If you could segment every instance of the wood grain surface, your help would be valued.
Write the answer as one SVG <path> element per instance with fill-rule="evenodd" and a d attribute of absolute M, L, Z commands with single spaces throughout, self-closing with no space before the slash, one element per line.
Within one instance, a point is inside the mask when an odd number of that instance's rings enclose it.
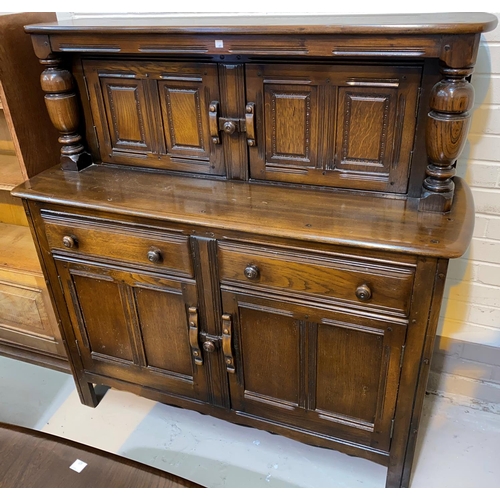
<path fill-rule="evenodd" d="M 12 191 L 14 196 L 72 207 L 77 207 L 166 221 L 190 224 L 200 227 L 227 229 L 255 234 L 371 249 L 376 249 L 418 255 L 438 256 L 452 258 L 461 256 L 467 249 L 472 233 L 474 222 L 472 195 L 467 185 L 457 177 L 455 200 L 450 214 L 419 213 L 417 205 L 410 200 L 370 197 L 343 192 L 307 191 L 299 189 L 243 183 L 235 181 L 226 182 L 173 176 L 97 166 L 92 166 L 79 173 L 65 172 L 56 166 Z"/>
<path fill-rule="evenodd" d="M 132 29 L 138 32 L 159 33 L 216 33 L 221 31 L 243 33 L 269 33 L 302 34 L 325 33 L 360 34 L 421 33 L 425 34 L 462 33 L 475 33 L 494 29 L 497 22 L 496 17 L 488 13 L 471 12 L 465 13 L 397 14 L 340 16 L 320 15 L 280 16 L 276 15 L 232 16 L 194 16 L 163 18 L 105 19 L 76 19 L 44 24 L 27 26 L 26 30 L 30 33 L 78 32 L 99 33 L 118 33 Z"/>
<path fill-rule="evenodd" d="M 197 484 L 177 476 L 110 453 L 41 432 L 12 425 L 0 423 L 0 448 L 2 452 L 2 460 L 0 460 L 0 488 L 200 488 Z M 84 462 L 88 465 L 79 473 L 69 468 L 78 459 Z"/>

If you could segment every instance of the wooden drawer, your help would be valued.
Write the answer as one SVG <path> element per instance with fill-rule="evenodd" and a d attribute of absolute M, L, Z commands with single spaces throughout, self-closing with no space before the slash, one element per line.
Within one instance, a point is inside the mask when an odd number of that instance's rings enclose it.
<path fill-rule="evenodd" d="M 405 316 L 408 314 L 414 275 L 414 267 L 393 265 L 358 259 L 339 258 L 318 253 L 299 252 L 223 242 L 219 244 L 218 254 L 220 278 L 223 284 L 240 286 L 265 288 L 278 293 L 286 292 L 288 296 L 303 296 L 307 300 L 314 300 L 315 295 L 320 302 L 348 303 L 383 310 Z"/>
<path fill-rule="evenodd" d="M 163 270 L 186 276 L 193 277 L 193 269 L 189 245 L 189 237 L 134 225 L 129 225 L 105 220 L 56 215 L 46 211 L 42 216 L 45 221 L 45 228 L 50 250 L 70 252 L 80 255 L 93 257 L 114 262 L 131 264 L 135 267 L 151 267 L 157 270 Z"/>

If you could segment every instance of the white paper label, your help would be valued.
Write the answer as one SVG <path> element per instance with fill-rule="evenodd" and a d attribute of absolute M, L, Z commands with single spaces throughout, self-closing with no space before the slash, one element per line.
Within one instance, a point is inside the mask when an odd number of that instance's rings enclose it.
<path fill-rule="evenodd" d="M 87 463 L 84 462 L 78 459 L 77 459 L 69 468 L 79 473 L 87 466 Z"/>
<path fill-rule="evenodd" d="M 224 46 L 223 40 L 215 40 L 215 48 L 223 48 Z"/>

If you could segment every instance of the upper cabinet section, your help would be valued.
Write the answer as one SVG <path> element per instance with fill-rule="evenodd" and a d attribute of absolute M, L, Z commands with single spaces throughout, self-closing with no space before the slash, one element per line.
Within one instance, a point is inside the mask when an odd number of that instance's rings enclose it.
<path fill-rule="evenodd" d="M 249 177 L 253 179 L 402 193 L 406 192 L 414 138 L 418 90 L 422 70 L 421 66 L 306 65 L 268 64 L 245 64 L 245 77 L 238 83 L 246 93 L 246 106 L 238 113 L 242 117 L 220 117 L 219 109 L 227 109 L 230 104 L 220 100 L 217 63 L 111 61 L 86 60 L 83 64 L 89 90 L 93 120 L 98 137 L 102 162 L 165 169 L 174 171 L 225 176 L 226 172 L 221 135 L 245 134 L 249 153 Z"/>
<path fill-rule="evenodd" d="M 212 141 L 209 132 L 209 103 L 218 99 L 217 65 L 199 63 L 136 62 L 132 61 L 115 62 L 90 60 L 84 62 L 84 71 L 87 79 L 93 118 L 99 141 L 102 160 L 107 163 L 158 168 L 177 171 L 218 175 L 224 175 L 224 165 L 220 149 Z"/>
<path fill-rule="evenodd" d="M 408 176 L 415 133 L 415 121 L 418 91 L 421 73 L 421 67 L 395 67 L 352 65 L 248 65 L 247 66 L 247 99 L 256 102 L 257 148 L 250 148 L 251 178 L 307 184 L 323 185 L 402 193 L 406 192 Z"/>
<path fill-rule="evenodd" d="M 362 16 L 278 16 L 188 17 L 125 19 L 81 19 L 26 27 L 39 60 L 46 67 L 41 78 L 49 115 L 60 136 L 62 169 L 79 171 L 98 161 L 107 164 L 160 169 L 180 174 L 218 177 L 222 179 L 335 188 L 418 199 L 418 211 L 449 212 L 453 206 L 455 165 L 466 143 L 474 97 L 471 79 L 482 33 L 496 28 L 497 18 L 485 13 L 445 13 L 433 14 Z"/>

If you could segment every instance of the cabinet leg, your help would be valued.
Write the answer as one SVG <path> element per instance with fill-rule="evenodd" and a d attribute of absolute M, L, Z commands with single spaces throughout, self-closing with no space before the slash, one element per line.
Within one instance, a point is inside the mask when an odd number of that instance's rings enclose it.
<path fill-rule="evenodd" d="M 98 400 L 95 389 L 92 383 L 77 381 L 76 384 L 77 391 L 80 398 L 81 404 L 94 408 L 98 405 Z"/>
<path fill-rule="evenodd" d="M 386 481 L 386 488 L 409 488 L 409 482 L 411 470 L 407 471 L 401 469 L 401 467 L 397 467 L 395 470 L 389 466 Z"/>

